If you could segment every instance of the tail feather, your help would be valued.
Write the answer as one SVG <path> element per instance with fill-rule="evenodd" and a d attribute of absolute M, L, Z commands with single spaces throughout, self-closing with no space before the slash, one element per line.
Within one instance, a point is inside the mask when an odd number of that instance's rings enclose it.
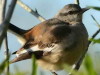
<path fill-rule="evenodd" d="M 15 34 L 17 34 L 21 36 L 26 32 L 28 31 L 23 29 L 22 29 L 10 23 L 9 24 L 8 30 Z"/>
<path fill-rule="evenodd" d="M 13 34 L 17 36 L 18 41 L 23 45 L 26 41 L 24 35 L 28 30 L 25 30 L 18 27 L 10 23 L 9 24 L 8 31 Z"/>
<path fill-rule="evenodd" d="M 18 62 L 19 61 L 28 59 L 32 57 L 32 54 L 31 56 L 28 52 L 23 54 L 22 53 L 19 57 L 15 57 L 12 61 L 11 59 L 10 63 Z"/>
<path fill-rule="evenodd" d="M 33 51 L 35 52 L 30 51 L 25 53 L 24 53 L 19 56 L 14 58 L 14 59 L 9 62 L 12 63 L 13 63 L 24 60 L 29 59 L 33 56 L 31 55 L 34 54 L 36 58 L 37 59 L 38 59 L 42 58 L 43 54 L 43 51 Z"/>

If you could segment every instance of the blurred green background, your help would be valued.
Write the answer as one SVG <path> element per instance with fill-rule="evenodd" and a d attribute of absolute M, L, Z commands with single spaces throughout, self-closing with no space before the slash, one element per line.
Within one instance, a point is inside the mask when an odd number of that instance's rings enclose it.
<path fill-rule="evenodd" d="M 100 39 L 100 35 L 99 33 L 95 40 L 91 40 L 95 42 L 96 43 L 92 43 L 89 47 L 88 54 L 85 59 L 83 65 L 82 63 L 80 70 L 76 73 L 75 71 L 74 75 L 100 75 L 100 41 L 99 37 Z M 64 6 L 71 3 L 74 3 L 74 0 L 20 0 L 22 1 L 34 10 L 35 10 L 35 7 L 41 16 L 42 15 L 44 18 L 48 19 L 51 18 Z M 40 23 L 40 21 L 32 15 L 26 11 L 18 5 L 16 5 L 16 7 L 14 11 L 14 13 L 12 17 L 11 22 L 12 23 L 21 28 L 25 29 L 29 29 L 35 25 L 39 23 Z M 95 18 L 96 20 L 100 25 L 100 10 L 90 9 L 90 10 L 85 13 L 84 12 L 83 18 L 83 22 L 85 25 L 89 34 L 89 38 L 100 28 L 97 25 L 97 24 L 91 16 L 92 14 Z M 31 75 L 32 73 L 32 67 L 33 69 L 32 60 L 30 59 L 28 60 L 27 60 L 16 63 L 10 65 L 10 71 L 11 75 Z M 10 52 L 11 53 L 17 50 L 21 47 L 21 44 L 17 41 L 17 37 L 14 35 L 10 33 L 8 33 L 8 40 Z M 80 0 L 80 5 L 83 9 L 83 7 L 92 6 L 100 7 L 100 0 Z M 5 59 L 4 54 L 4 44 L 3 44 L 1 49 L 0 52 L 0 75 L 5 75 L 4 70 L 3 72 L 4 65 L 5 67 L 4 62 L 5 62 L 4 59 Z M 37 74 L 40 75 L 53 75 L 48 71 L 44 70 L 40 67 L 38 67 Z M 56 72 L 60 75 L 66 75 L 66 69 L 65 71 L 62 71 Z M 7 2 L 7 10 L 9 6 L 9 5 L 11 1 L 12 0 L 7 0 L 8 4 Z M 16 56 L 12 56 L 11 55 L 10 60 L 15 57 Z"/>

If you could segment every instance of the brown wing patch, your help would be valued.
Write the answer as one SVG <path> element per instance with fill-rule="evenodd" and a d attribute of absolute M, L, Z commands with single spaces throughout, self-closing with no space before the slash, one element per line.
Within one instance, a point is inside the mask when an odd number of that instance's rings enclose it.
<path fill-rule="evenodd" d="M 27 49 L 33 47 L 31 46 L 39 45 L 37 46 L 41 49 L 43 49 L 47 47 L 49 48 L 50 47 L 54 47 L 53 43 L 54 44 L 55 44 L 59 43 L 63 38 L 65 38 L 66 35 L 67 37 L 69 33 L 70 35 L 71 30 L 68 25 L 69 25 L 69 24 L 59 20 L 55 18 L 48 20 L 43 22 L 39 24 L 33 28 L 28 32 L 25 34 L 26 39 L 30 41 L 27 41 L 23 48 Z"/>

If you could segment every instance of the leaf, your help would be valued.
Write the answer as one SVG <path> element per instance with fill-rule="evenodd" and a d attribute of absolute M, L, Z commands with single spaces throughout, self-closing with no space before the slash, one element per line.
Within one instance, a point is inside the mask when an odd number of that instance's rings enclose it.
<path fill-rule="evenodd" d="M 0 65 L 0 75 L 5 69 L 5 68 L 9 67 L 9 62 L 10 54 Z M 10 71 L 6 72 L 9 73 L 9 72 Z"/>
<path fill-rule="evenodd" d="M 92 6 L 88 6 L 88 8 L 90 8 L 100 11 L 100 7 Z"/>
<path fill-rule="evenodd" d="M 34 55 L 32 55 L 32 75 L 37 75 L 37 68 L 36 59 Z"/>
<path fill-rule="evenodd" d="M 84 62 L 85 67 L 88 73 L 88 75 L 97 75 L 97 74 L 93 66 L 92 60 L 90 56 L 88 55 L 87 55 Z"/>
<path fill-rule="evenodd" d="M 98 39 L 88 39 L 94 43 L 92 44 L 99 43 L 100 43 L 100 38 Z"/>
<path fill-rule="evenodd" d="M 4 60 L 0 65 L 0 74 L 3 72 L 6 66 L 6 60 Z"/>

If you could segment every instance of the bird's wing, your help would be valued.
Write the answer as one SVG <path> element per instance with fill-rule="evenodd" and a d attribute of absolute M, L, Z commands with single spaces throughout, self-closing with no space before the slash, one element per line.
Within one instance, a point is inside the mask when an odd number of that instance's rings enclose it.
<path fill-rule="evenodd" d="M 59 46 L 59 45 L 65 41 L 65 42 L 69 43 L 68 45 L 65 43 L 68 47 L 71 45 L 68 41 L 64 40 L 71 37 L 67 37 L 71 34 L 71 27 L 70 29 L 69 24 L 64 22 L 57 19 L 51 19 L 49 20 L 48 20 L 44 22 L 39 24 L 32 29 L 30 30 L 32 31 L 27 32 L 25 35 L 26 39 L 28 40 L 22 48 L 16 52 L 14 53 L 17 54 L 19 56 L 22 54 L 30 51 L 31 48 L 33 52 L 35 51 L 39 51 L 39 50 L 44 52 L 45 55 L 45 52 L 48 52 L 56 50 Z"/>

